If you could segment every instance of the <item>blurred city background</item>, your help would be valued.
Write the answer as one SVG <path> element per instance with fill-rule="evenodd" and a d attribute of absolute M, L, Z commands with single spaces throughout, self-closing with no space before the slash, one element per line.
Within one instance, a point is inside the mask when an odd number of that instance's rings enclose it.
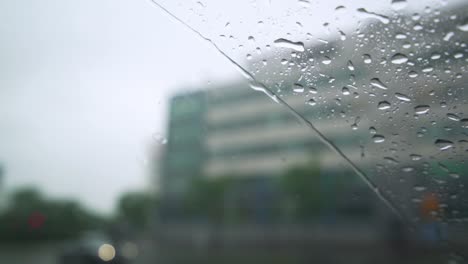
<path fill-rule="evenodd" d="M 365 1 L 348 6 L 332 3 L 297 1 L 275 5 L 275 1 L 241 1 L 236 9 L 219 11 L 216 1 L 173 3 L 168 1 L 59 3 L 49 0 L 44 3 L 0 3 L 4 41 L 1 54 L 0 95 L 0 263 L 311 263 L 464 263 L 468 245 L 468 163 L 468 103 L 467 76 L 468 5 L 463 1 L 425 1 L 418 3 L 396 0 L 384 4 Z M 224 11 L 235 16 L 245 3 L 251 9 L 245 12 L 271 39 L 250 33 L 250 21 L 221 18 Z M 277 22 L 257 18 L 249 12 L 268 7 L 268 15 L 288 13 L 294 30 L 280 18 Z M 308 12 L 314 8 L 325 13 L 312 17 Z M 312 28 L 305 32 L 307 21 L 301 17 L 309 17 Z M 273 37 L 285 30 L 284 38 Z M 335 18 L 325 17 L 329 9 Z"/>

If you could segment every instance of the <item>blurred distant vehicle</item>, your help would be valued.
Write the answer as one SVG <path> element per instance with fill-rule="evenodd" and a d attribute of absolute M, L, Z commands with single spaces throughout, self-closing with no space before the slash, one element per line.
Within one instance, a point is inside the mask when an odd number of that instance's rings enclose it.
<path fill-rule="evenodd" d="M 130 263 L 120 253 L 116 246 L 112 244 L 110 239 L 107 238 L 104 234 L 98 233 L 88 233 L 81 238 L 66 245 L 59 255 L 59 264 L 91 264 L 106 263 L 121 264 Z"/>

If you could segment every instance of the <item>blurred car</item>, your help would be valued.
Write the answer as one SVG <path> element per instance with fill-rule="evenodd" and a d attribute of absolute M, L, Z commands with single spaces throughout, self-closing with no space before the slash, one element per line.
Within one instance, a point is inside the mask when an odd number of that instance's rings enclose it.
<path fill-rule="evenodd" d="M 120 253 L 113 244 L 105 235 L 98 233 L 91 233 L 85 235 L 81 238 L 66 245 L 62 250 L 59 257 L 59 264 L 72 264 L 76 263 L 83 264 L 96 264 L 101 263 L 124 264 L 129 263 Z"/>

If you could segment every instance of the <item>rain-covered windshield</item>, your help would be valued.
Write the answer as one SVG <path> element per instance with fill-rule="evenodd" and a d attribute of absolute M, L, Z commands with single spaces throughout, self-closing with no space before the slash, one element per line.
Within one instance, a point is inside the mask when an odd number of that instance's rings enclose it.
<path fill-rule="evenodd" d="M 255 263 L 376 263 L 462 263 L 468 246 L 468 179 L 468 129 L 467 77 L 468 3 L 462 0 L 314 1 L 302 0 L 176 1 L 170 0 L 89 2 L 66 4 L 47 1 L 51 9 L 42 4 L 1 4 L 5 39 L 0 77 L 0 115 L 2 123 L 0 158 L 3 202 L 0 209 L 0 261 L 74 261 L 114 261 L 118 263 Z M 87 243 L 97 250 L 81 250 L 78 244 L 64 248 L 61 244 L 80 240 L 92 233 L 109 236 L 105 243 Z M 31 254 L 18 254 L 24 246 Z"/>

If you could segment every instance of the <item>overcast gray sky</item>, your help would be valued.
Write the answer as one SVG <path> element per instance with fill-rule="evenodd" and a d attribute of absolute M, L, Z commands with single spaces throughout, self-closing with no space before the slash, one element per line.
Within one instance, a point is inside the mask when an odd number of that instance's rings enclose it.
<path fill-rule="evenodd" d="M 128 189 L 145 188 L 149 181 L 145 163 L 151 144 L 156 144 L 152 138 L 152 133 L 164 133 L 164 123 L 167 97 L 182 87 L 205 85 L 212 76 L 223 78 L 237 73 L 205 43 L 169 18 L 147 0 L 89 0 L 71 1 L 49 0 L 39 1 L 27 0 L 22 1 L 0 1 L 0 33 L 2 37 L 0 53 L 0 162 L 5 164 L 6 172 L 3 189 L 10 190 L 17 185 L 35 185 L 51 196 L 78 198 L 87 205 L 99 210 L 110 211 L 118 194 Z"/>

